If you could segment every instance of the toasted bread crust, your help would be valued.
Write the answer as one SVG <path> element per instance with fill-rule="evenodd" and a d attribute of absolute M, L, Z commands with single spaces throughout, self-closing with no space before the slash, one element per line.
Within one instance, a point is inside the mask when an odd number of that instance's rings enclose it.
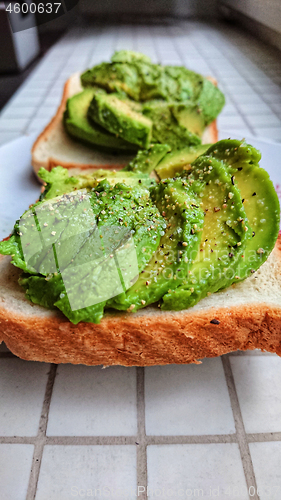
<path fill-rule="evenodd" d="M 93 365 L 114 365 L 139 366 L 160 365 L 174 363 L 198 363 L 203 357 L 215 357 L 235 350 L 260 349 L 281 354 L 281 236 L 279 236 L 275 248 L 267 262 L 262 266 L 257 277 L 252 277 L 236 285 L 236 292 L 246 287 L 252 289 L 260 287 L 262 300 L 249 301 L 234 305 L 232 288 L 204 299 L 204 306 L 196 307 L 183 311 L 161 311 L 156 307 L 148 307 L 136 313 L 107 313 L 100 324 L 87 323 L 71 324 L 60 312 L 47 310 L 28 302 L 16 281 L 20 272 L 9 264 L 9 258 L 0 256 L 0 337 L 12 352 L 23 359 L 59 363 L 67 363 Z M 264 284 L 271 288 L 273 273 L 278 296 L 275 302 L 267 298 L 262 288 Z M 221 303 L 219 297 L 226 294 L 226 305 L 217 307 L 216 302 Z M 9 297 L 13 289 L 13 300 Z M 216 318 L 217 323 L 211 323 Z"/>
<path fill-rule="evenodd" d="M 73 93 L 77 93 L 82 90 L 79 79 L 79 74 L 76 73 L 66 81 L 64 88 L 61 102 L 55 115 L 36 140 L 31 150 L 32 156 L 32 165 L 36 175 L 41 167 L 50 170 L 56 166 L 60 165 L 70 170 L 74 169 L 78 169 L 83 171 L 88 170 L 94 170 L 99 168 L 112 169 L 119 169 L 124 167 L 128 162 L 130 158 L 126 160 L 126 154 L 114 159 L 109 155 L 104 154 L 104 161 L 100 162 L 98 157 L 96 161 L 86 162 L 83 159 L 83 152 L 81 155 L 81 161 L 69 160 L 65 160 L 58 154 L 50 153 L 44 160 L 40 155 L 40 149 L 42 145 L 50 139 L 50 135 L 56 132 L 63 138 L 71 141 L 72 147 L 75 142 L 73 139 L 68 138 L 67 134 L 62 126 L 63 115 L 66 105 L 67 99 L 73 95 Z M 202 143 L 214 143 L 218 141 L 218 132 L 215 120 L 206 129 L 203 135 Z M 217 81 L 210 77 L 209 78 L 215 85 Z M 79 142 L 79 148 L 83 147 Z M 83 146 L 88 150 L 91 148 Z M 73 86 L 76 90 L 73 92 Z"/>

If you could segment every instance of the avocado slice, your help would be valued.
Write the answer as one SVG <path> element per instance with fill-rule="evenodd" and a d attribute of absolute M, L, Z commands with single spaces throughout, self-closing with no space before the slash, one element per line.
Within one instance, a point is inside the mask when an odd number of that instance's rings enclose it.
<path fill-rule="evenodd" d="M 192 165 L 191 173 L 186 172 L 182 174 L 186 182 L 201 199 L 200 205 L 205 214 L 203 233 L 199 250 L 188 270 L 186 280 L 175 290 L 164 295 L 162 309 L 183 309 L 192 306 L 208 294 L 216 291 L 232 282 L 236 274 L 236 270 L 247 243 L 247 235 L 249 228 L 240 193 L 237 187 L 233 185 L 230 175 L 223 161 L 209 156 L 201 155 Z"/>
<path fill-rule="evenodd" d="M 193 104 L 189 102 L 183 102 L 179 103 L 176 103 L 171 106 L 171 109 L 174 116 L 179 124 L 198 136 L 201 137 L 204 131 L 205 127 L 205 121 L 204 116 L 201 109 L 197 104 Z"/>
<path fill-rule="evenodd" d="M 152 124 L 151 120 L 135 110 L 135 103 L 131 103 L 127 100 L 123 100 L 114 94 L 95 94 L 89 107 L 88 114 L 90 118 L 100 125 L 104 127 L 110 132 L 123 139 L 144 148 L 148 147 L 151 141 L 152 133 Z"/>
<path fill-rule="evenodd" d="M 232 178 L 233 183 L 239 188 L 246 213 L 251 229 L 244 254 L 244 258 L 240 260 L 237 276 L 242 280 L 255 271 L 263 264 L 273 249 L 279 232 L 280 222 L 280 206 L 277 194 L 268 173 L 258 165 L 261 157 L 260 152 L 244 141 L 232 140 L 222 140 L 208 149 L 206 155 L 214 156 L 221 159 L 228 165 Z M 236 279 L 233 281 L 240 281 Z"/>
<path fill-rule="evenodd" d="M 138 52 L 136 52 L 129 50 L 118 50 L 120 51 L 115 51 L 111 58 L 111 62 L 114 63 L 118 62 L 125 63 L 129 63 L 138 62 L 143 61 L 141 62 L 151 63 L 151 59 L 150 57 Z"/>
<path fill-rule="evenodd" d="M 151 120 L 153 124 L 152 135 L 152 141 L 156 143 L 164 143 L 169 145 L 173 149 L 180 149 L 184 147 L 196 145 L 201 143 L 200 137 L 188 130 L 183 125 L 179 124 L 172 111 L 174 105 L 161 101 L 149 101 L 144 103 L 142 113 Z"/>
<path fill-rule="evenodd" d="M 180 285 L 187 275 L 187 271 L 193 257 L 197 252 L 201 240 L 204 215 L 196 195 L 189 189 L 188 185 L 179 178 L 162 181 L 151 190 L 151 197 L 159 211 L 166 220 L 166 227 L 157 250 L 134 285 L 124 294 L 112 299 L 111 305 L 115 308 L 122 310 L 130 309 L 134 312 L 143 307 L 159 300 L 164 294 Z M 147 247 L 142 247 L 143 254 L 147 254 Z"/>
<path fill-rule="evenodd" d="M 156 168 L 158 164 L 165 156 L 171 149 L 168 145 L 164 144 L 153 144 L 146 150 L 139 150 L 136 157 L 122 170 L 127 172 L 129 171 L 137 173 L 141 172 L 149 174 Z"/>
<path fill-rule="evenodd" d="M 73 137 L 81 140 L 90 145 L 92 145 L 109 148 L 116 150 L 127 150 L 131 151 L 137 148 L 134 145 L 108 132 L 106 129 L 95 123 L 90 123 L 87 116 L 88 108 L 94 96 L 97 92 L 102 93 L 101 89 L 95 90 L 97 89 L 88 88 L 68 99 L 64 116 L 64 125 L 67 132 Z"/>
<path fill-rule="evenodd" d="M 210 81 L 204 78 L 203 82 L 202 89 L 198 97 L 197 104 L 204 120 L 206 126 L 213 122 L 221 111 L 224 106 L 225 102 L 225 98 L 223 93 Z"/>
<path fill-rule="evenodd" d="M 50 172 L 41 167 L 38 173 L 39 176 L 47 185 L 44 191 L 40 197 L 40 201 L 54 198 L 54 197 L 80 189 L 85 189 L 88 191 L 96 187 L 102 180 L 107 179 L 110 185 L 113 186 L 117 183 L 123 183 L 129 186 L 136 186 L 147 189 L 151 187 L 155 184 L 155 181 L 149 177 L 147 173 L 120 170 L 120 171 L 100 169 L 94 171 L 90 174 L 82 174 L 75 176 L 69 176 L 69 170 L 59 166 L 52 169 Z"/>
<path fill-rule="evenodd" d="M 205 123 L 210 123 L 217 115 L 220 111 L 224 103 L 224 97 L 220 90 L 212 83 L 200 75 L 182 66 L 165 66 L 151 63 L 147 57 L 140 53 L 136 53 L 129 51 L 121 51 L 113 55 L 110 63 L 102 63 L 84 72 L 81 76 L 81 82 L 84 87 L 95 86 L 101 87 L 109 92 L 125 93 L 129 97 L 135 100 L 144 102 L 153 99 L 161 99 L 165 101 L 188 101 L 199 106 L 202 111 L 206 108 L 204 115 Z"/>
<path fill-rule="evenodd" d="M 184 170 L 191 170 L 191 163 L 199 156 L 205 153 L 205 151 L 211 146 L 207 144 L 198 144 L 200 145 L 187 147 L 180 150 L 179 151 L 175 150 L 168 152 L 158 164 L 155 169 L 157 174 L 160 179 L 164 179 L 166 178 L 173 177 Z"/>

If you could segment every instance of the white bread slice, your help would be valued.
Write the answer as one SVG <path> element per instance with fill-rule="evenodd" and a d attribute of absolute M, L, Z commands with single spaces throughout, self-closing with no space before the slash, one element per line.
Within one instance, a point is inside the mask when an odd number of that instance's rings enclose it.
<path fill-rule="evenodd" d="M 119 169 L 123 167 L 132 159 L 133 155 L 122 154 L 118 155 L 106 154 L 72 139 L 65 131 L 62 119 L 66 104 L 68 98 L 82 91 L 83 89 L 80 82 L 80 74 L 75 72 L 67 81 L 64 87 L 62 99 L 55 116 L 36 140 L 32 148 L 32 165 L 36 174 L 41 166 L 50 171 L 55 166 L 60 165 L 70 170 L 72 175 L 83 172 L 88 173 L 98 168 L 113 169 Z M 207 144 L 217 142 L 218 136 L 215 120 L 204 132 L 202 142 Z"/>
<path fill-rule="evenodd" d="M 195 306 L 187 310 L 162 312 L 156 307 L 148 307 L 135 313 L 106 313 L 100 324 L 84 323 L 73 325 L 59 311 L 49 310 L 31 303 L 25 297 L 23 291 L 17 282 L 19 271 L 11 265 L 9 257 L 0 257 L 0 337 L 12 352 L 23 359 L 59 363 L 67 363 L 93 365 L 117 365 L 136 366 L 159 365 L 174 363 L 197 363 L 200 358 L 218 356 L 232 351 L 258 348 L 281 355 L 281 234 L 269 258 L 255 274 L 245 280 L 202 300 Z"/>

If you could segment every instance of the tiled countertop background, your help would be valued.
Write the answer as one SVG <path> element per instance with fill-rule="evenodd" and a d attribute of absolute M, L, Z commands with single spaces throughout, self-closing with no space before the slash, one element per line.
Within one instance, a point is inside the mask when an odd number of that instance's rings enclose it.
<path fill-rule="evenodd" d="M 61 500 L 87 497 L 129 500 L 136 498 L 148 498 L 174 499 L 199 497 L 242 500 L 252 498 L 264 500 L 279 500 L 281 496 L 281 360 L 277 356 L 258 352 L 236 353 L 205 361 L 200 365 L 135 368 L 113 367 L 109 368 L 62 365 L 58 366 L 22 361 L 14 357 L 2 345 L 0 355 L 0 500 Z M 219 127 L 233 132 L 237 138 L 250 133 L 281 142 L 281 67 L 278 53 L 230 26 L 208 25 L 198 22 L 148 26 L 140 25 L 75 29 L 62 38 L 49 52 L 0 114 L 0 142 L 4 143 L 23 134 L 41 130 L 53 115 L 60 100 L 63 84 L 70 74 L 109 58 L 113 50 L 124 48 L 142 51 L 165 64 L 184 64 L 196 71 L 216 77 L 227 98 L 227 105 L 218 120 Z"/>

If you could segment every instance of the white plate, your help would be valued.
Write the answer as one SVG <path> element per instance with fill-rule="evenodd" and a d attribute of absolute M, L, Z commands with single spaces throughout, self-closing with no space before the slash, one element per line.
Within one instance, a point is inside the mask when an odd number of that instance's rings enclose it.
<path fill-rule="evenodd" d="M 5 237 L 9 235 L 12 230 L 14 223 L 28 207 L 32 203 L 39 197 L 41 185 L 36 178 L 32 170 L 31 163 L 31 148 L 37 134 L 31 134 L 33 135 L 21 137 L 0 147 L 0 241 Z M 251 136 L 247 136 L 246 141 L 259 149 L 262 153 L 262 157 L 261 166 L 268 171 L 281 199 L 281 144 L 255 138 Z M 233 137 L 233 132 L 220 131 L 220 139 L 224 138 Z"/>

